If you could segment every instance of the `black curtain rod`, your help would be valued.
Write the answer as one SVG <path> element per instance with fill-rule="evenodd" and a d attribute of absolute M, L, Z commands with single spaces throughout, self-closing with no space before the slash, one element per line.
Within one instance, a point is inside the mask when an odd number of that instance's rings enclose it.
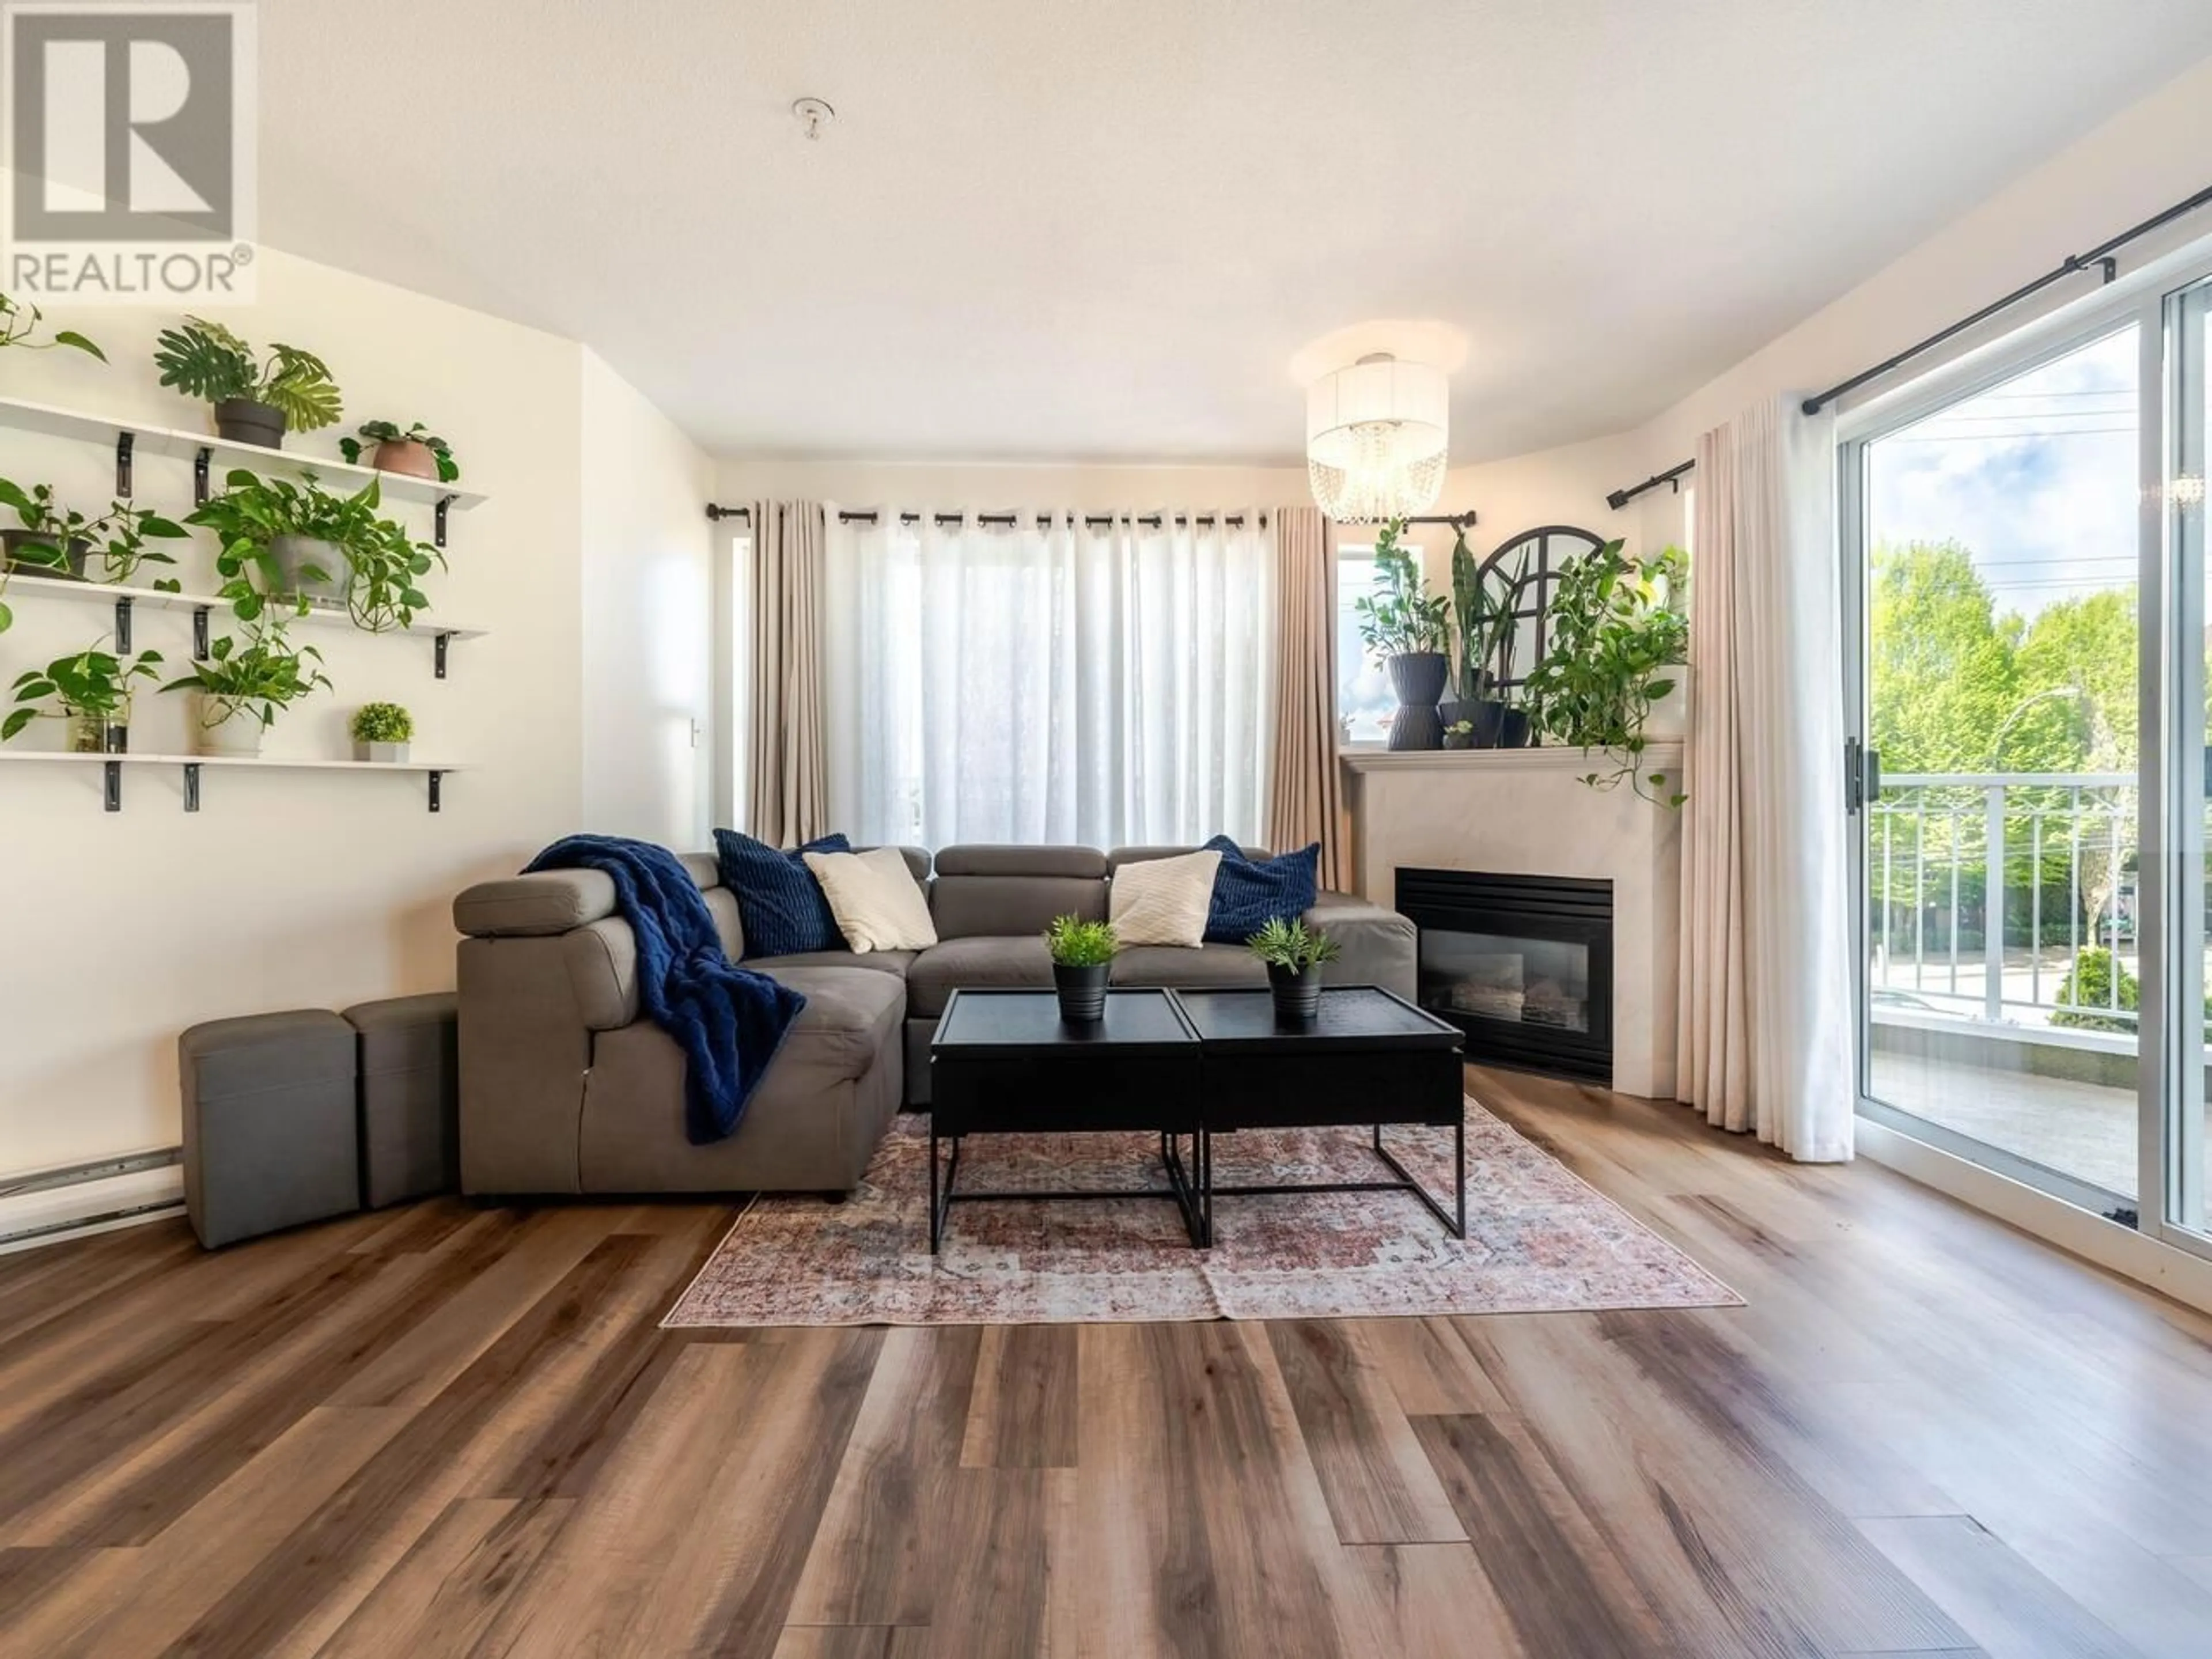
<path fill-rule="evenodd" d="M 1471 529 L 1478 520 L 1475 512 L 1455 515 L 1407 518 L 1408 525 L 1434 524 Z M 1191 516 L 1176 514 L 1174 523 L 1205 526 L 1221 524 L 1240 528 L 1247 521 L 1241 514 L 1219 519 L 1213 515 Z M 750 520 L 750 507 L 744 506 L 727 507 L 709 502 L 706 509 L 708 519 L 715 522 L 732 518 Z M 1024 521 L 1023 515 L 1009 513 L 975 514 L 975 523 L 992 527 L 1011 527 Z M 875 524 L 879 517 L 875 511 L 839 511 L 840 522 Z M 1084 515 L 1082 521 L 1088 526 L 1107 526 L 1123 521 L 1119 515 Z M 935 522 L 941 526 L 955 526 L 969 521 L 964 514 L 935 514 Z M 1146 527 L 1160 527 L 1164 521 L 1162 514 L 1139 516 L 1129 521 Z M 915 513 L 900 514 L 902 524 L 921 523 L 923 515 Z M 1259 527 L 1265 528 L 1268 520 L 1263 514 L 1258 520 Z"/>
<path fill-rule="evenodd" d="M 2096 265 L 2107 284 L 2118 278 L 2116 251 L 2181 217 L 2212 204 L 2212 187 L 2209 187 L 2143 221 L 2083 253 L 2069 256 L 2057 267 L 1961 319 L 1864 371 L 1802 402 L 1802 408 L 1806 415 L 1817 414 L 1826 405 L 2063 279 Z"/>
<path fill-rule="evenodd" d="M 1607 498 L 1609 507 L 1617 511 L 1624 507 L 1631 500 L 1662 484 L 1672 485 L 1678 495 L 1680 491 L 1680 479 L 1697 465 L 1693 459 L 1650 477 L 1639 484 L 1611 492 Z"/>

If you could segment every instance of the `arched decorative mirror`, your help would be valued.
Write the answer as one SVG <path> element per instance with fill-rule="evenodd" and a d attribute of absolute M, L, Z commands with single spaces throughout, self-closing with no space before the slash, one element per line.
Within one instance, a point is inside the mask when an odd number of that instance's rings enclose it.
<path fill-rule="evenodd" d="M 1513 537 L 1481 561 L 1478 568 L 1483 580 L 1496 586 L 1508 582 L 1525 568 L 1525 582 L 1513 611 L 1519 620 L 1511 672 L 1498 682 L 1500 689 L 1509 692 L 1517 688 L 1548 648 L 1547 614 L 1559 574 L 1567 564 L 1604 545 L 1605 538 L 1580 527 L 1556 525 L 1531 529 Z"/>

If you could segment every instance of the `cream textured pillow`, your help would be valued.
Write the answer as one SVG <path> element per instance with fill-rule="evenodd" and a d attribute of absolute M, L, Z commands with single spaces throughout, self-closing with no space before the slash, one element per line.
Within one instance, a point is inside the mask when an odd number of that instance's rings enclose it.
<path fill-rule="evenodd" d="M 1123 864 L 1115 870 L 1109 890 L 1109 917 L 1119 946 L 1158 945 L 1195 948 L 1202 944 L 1220 853 L 1200 851 L 1183 855 Z"/>
<path fill-rule="evenodd" d="M 938 944 L 938 936 L 925 899 L 898 848 L 890 846 L 864 853 L 805 853 L 804 861 L 817 879 L 849 949 L 854 952 L 921 949 Z"/>

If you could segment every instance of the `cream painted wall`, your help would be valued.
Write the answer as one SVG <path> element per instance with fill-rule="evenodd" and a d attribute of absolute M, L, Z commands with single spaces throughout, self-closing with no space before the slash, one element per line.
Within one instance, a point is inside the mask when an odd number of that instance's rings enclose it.
<path fill-rule="evenodd" d="M 582 827 L 599 832 L 629 836 L 686 848 L 705 845 L 709 822 L 709 762 L 715 737 L 708 619 L 713 588 L 708 556 L 714 539 L 703 511 L 714 483 L 712 462 L 687 436 L 587 348 L 580 352 L 582 446 Z"/>
<path fill-rule="evenodd" d="M 225 316 L 252 340 L 289 339 L 324 354 L 345 390 L 346 426 L 294 439 L 296 453 L 335 459 L 337 434 L 361 417 L 422 418 L 451 440 L 484 506 L 453 518 L 449 573 L 427 581 L 439 613 L 491 633 L 454 647 L 450 678 L 434 679 L 428 642 L 315 629 L 337 689 L 281 719 L 267 744 L 270 755 L 344 758 L 349 711 L 372 697 L 404 702 L 417 717 L 416 753 L 479 768 L 447 779 L 444 811 L 430 816 L 419 778 L 210 769 L 198 815 L 184 814 L 175 775 L 130 770 L 122 813 L 100 811 L 96 772 L 70 767 L 0 766 L 0 813 L 9 866 L 7 945 L 0 954 L 0 1172 L 20 1172 L 177 1140 L 176 1034 L 204 1018 L 449 988 L 453 981 L 450 897 L 468 881 L 506 872 L 580 820 L 586 765 L 580 712 L 588 701 L 605 716 L 592 739 L 599 761 L 620 749 L 617 722 L 646 718 L 659 690 L 627 705 L 636 664 L 664 655 L 652 632 L 688 601 L 612 568 L 639 554 L 636 539 L 604 532 L 619 497 L 636 526 L 666 528 L 671 588 L 699 580 L 705 544 L 680 554 L 674 526 L 699 506 L 695 474 L 657 416 L 568 341 L 334 270 L 265 252 L 258 303 Z M 149 355 L 167 310 L 82 309 L 55 319 L 102 342 L 110 367 L 64 351 L 0 356 L 0 394 L 192 429 L 205 411 L 158 384 Z M 112 451 L 0 429 L 0 474 L 100 509 L 114 483 Z M 0 637 L 0 679 L 89 642 L 111 625 L 104 608 L 32 599 L 17 587 L 15 629 Z M 132 723 L 134 750 L 176 752 L 187 743 L 183 697 L 146 696 Z M 136 500 L 179 515 L 191 507 L 187 463 L 142 456 Z M 187 617 L 142 614 L 135 643 L 180 662 L 190 653 Z M 594 598 L 643 593 L 629 614 L 597 619 L 598 654 L 583 677 L 586 574 Z M 671 648 L 694 679 L 702 672 L 705 617 L 693 609 Z M 610 494 L 580 500 L 587 434 Z M 601 799 L 626 793 L 625 775 L 595 763 L 592 781 Z M 210 555 L 198 544 L 178 574 L 204 590 Z M 60 746 L 58 726 L 42 721 L 9 747 Z M 683 811 L 679 778 L 655 810 Z M 428 509 L 401 507 L 425 533 Z"/>

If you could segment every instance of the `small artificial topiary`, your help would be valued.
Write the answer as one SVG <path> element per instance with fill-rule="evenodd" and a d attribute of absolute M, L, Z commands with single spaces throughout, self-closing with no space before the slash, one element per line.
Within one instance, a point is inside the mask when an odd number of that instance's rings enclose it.
<path fill-rule="evenodd" d="M 1083 920 L 1071 915 L 1055 917 L 1043 933 L 1054 963 L 1069 967 L 1092 967 L 1111 963 L 1117 948 L 1117 939 L 1110 922 Z"/>
<path fill-rule="evenodd" d="M 359 743 L 406 743 L 411 739 L 413 730 L 411 715 L 405 708 L 391 702 L 369 702 L 357 709 L 350 720 L 350 735 Z"/>

